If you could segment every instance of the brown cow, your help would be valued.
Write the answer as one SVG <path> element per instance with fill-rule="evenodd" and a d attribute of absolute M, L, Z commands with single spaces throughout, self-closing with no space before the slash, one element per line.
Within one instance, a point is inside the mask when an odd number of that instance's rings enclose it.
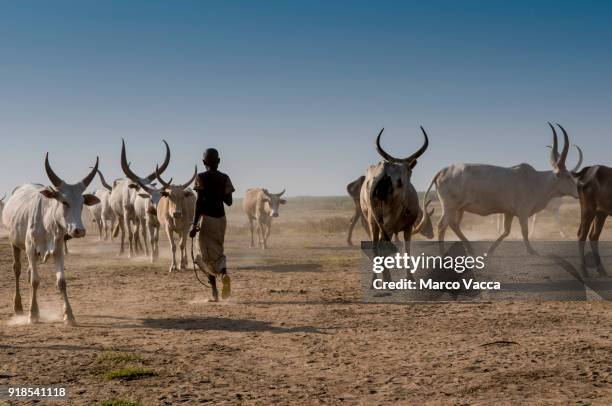
<path fill-rule="evenodd" d="M 607 276 L 607 273 L 601 261 L 599 253 L 598 241 L 606 219 L 608 215 L 612 215 L 612 168 L 601 165 L 596 165 L 585 167 L 578 172 L 573 174 L 577 179 L 577 184 L 581 210 L 581 222 L 578 232 L 579 250 L 581 258 L 582 273 L 586 277 L 588 273 L 584 254 L 585 242 L 588 234 L 591 247 L 598 271 L 601 276 Z"/>

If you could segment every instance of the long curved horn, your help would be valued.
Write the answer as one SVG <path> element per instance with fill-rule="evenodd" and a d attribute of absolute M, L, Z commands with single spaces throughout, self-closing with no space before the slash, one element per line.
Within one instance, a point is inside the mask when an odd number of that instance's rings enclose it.
<path fill-rule="evenodd" d="M 548 123 L 548 124 L 551 129 L 553 133 L 553 143 L 551 149 L 550 159 L 550 163 L 553 168 L 556 168 L 559 156 L 558 153 L 558 143 L 557 134 L 555 129 L 553 125 L 549 122 Z"/>
<path fill-rule="evenodd" d="M 278 197 L 280 197 L 285 193 L 286 189 L 284 189 L 279 193 L 275 195 Z"/>
<path fill-rule="evenodd" d="M 97 172 L 99 176 L 102 186 L 108 190 L 108 191 L 112 191 L 112 186 L 109 185 L 106 181 L 102 173 L 98 170 Z"/>
<path fill-rule="evenodd" d="M 576 145 L 573 146 L 577 149 L 579 156 L 578 162 L 576 165 L 572 170 L 572 172 L 578 172 L 583 161 L 583 155 L 582 151 L 580 147 Z"/>
<path fill-rule="evenodd" d="M 415 160 L 419 158 L 427 149 L 429 144 L 428 137 L 426 132 L 422 126 L 420 126 L 420 128 L 423 134 L 424 138 L 424 142 L 420 149 L 414 153 L 410 156 L 401 160 L 405 162 L 406 163 L 410 163 Z"/>
<path fill-rule="evenodd" d="M 65 183 L 52 169 L 49 162 L 49 154 L 47 151 L 45 159 L 45 168 L 47 175 L 53 186 L 57 188 L 59 188 Z"/>
<path fill-rule="evenodd" d="M 99 157 L 96 157 L 96 162 L 92 170 L 81 182 L 84 186 L 86 188 L 88 187 L 95 177 L 96 173 L 98 172 L 99 162 Z"/>
<path fill-rule="evenodd" d="M 157 177 L 157 173 L 162 174 L 167 168 L 169 164 L 171 155 L 170 150 L 168 143 L 164 140 L 161 141 L 165 144 L 166 150 L 166 155 L 164 161 L 160 167 L 158 169 L 156 166 L 156 170 L 146 177 L 147 180 L 152 181 Z"/>
<path fill-rule="evenodd" d="M 376 147 L 377 152 L 387 161 L 395 163 L 401 163 L 401 160 L 394 157 L 389 154 L 381 147 L 380 142 L 380 138 L 384 130 L 384 128 L 382 128 L 379 133 L 375 141 Z"/>
<path fill-rule="evenodd" d="M 197 166 L 196 164 L 194 174 L 191 179 L 187 182 L 184 184 L 180 186 L 184 189 L 185 189 L 194 181 L 197 175 Z"/>
<path fill-rule="evenodd" d="M 557 162 L 557 166 L 561 169 L 565 169 L 566 167 L 566 160 L 568 153 L 570 144 L 568 135 L 566 131 L 560 124 L 556 123 L 557 126 L 562 130 L 564 137 L 564 145 L 558 160 Z"/>
<path fill-rule="evenodd" d="M 402 159 L 396 158 L 386 152 L 382 148 L 380 144 L 380 138 L 384 129 L 384 128 L 380 131 L 376 139 L 376 144 L 377 152 L 386 160 L 393 163 L 410 163 L 418 158 L 425 152 L 428 147 L 429 142 L 427 134 L 423 127 L 420 127 L 424 137 L 424 142 L 422 146 L 414 153 L 408 157 Z"/>
<path fill-rule="evenodd" d="M 172 180 L 169 181 L 171 182 L 166 182 L 161 178 L 158 165 L 156 168 L 155 174 L 160 183 L 166 188 L 169 188 L 171 185 Z"/>
<path fill-rule="evenodd" d="M 146 189 L 146 185 L 144 185 L 143 179 L 142 179 L 132 171 L 130 167 L 131 163 L 130 164 L 127 160 L 126 154 L 125 143 L 123 139 L 122 140 L 121 163 L 121 167 L 125 175 L 131 180 L 136 183 L 140 186 Z"/>

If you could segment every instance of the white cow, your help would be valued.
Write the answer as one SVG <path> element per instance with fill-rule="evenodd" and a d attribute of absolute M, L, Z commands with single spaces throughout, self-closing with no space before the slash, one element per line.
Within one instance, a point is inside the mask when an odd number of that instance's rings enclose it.
<path fill-rule="evenodd" d="M 93 170 L 80 182 L 75 184 L 66 184 L 51 168 L 47 154 L 45 161 L 46 173 L 53 186 L 46 187 L 38 184 L 26 184 L 17 188 L 7 202 L 2 218 L 9 231 L 9 239 L 13 250 L 15 281 L 14 311 L 17 316 L 23 313 L 19 283 L 21 271 L 21 251 L 25 250 L 29 265 L 29 280 L 32 288 L 29 318 L 31 324 L 39 320 L 39 311 L 37 301 L 37 291 L 39 284 L 38 261 L 46 256 L 54 256 L 57 285 L 64 302 L 64 321 L 68 324 L 74 324 L 75 320 L 67 295 L 64 271 L 64 241 L 66 236 L 73 238 L 82 238 L 87 234 L 81 218 L 83 204 L 90 206 L 99 203 L 99 199 L 91 194 L 83 194 L 95 176 L 98 165 L 98 158 Z"/>
<path fill-rule="evenodd" d="M 251 247 L 254 247 L 254 226 L 253 222 L 255 221 L 258 235 L 258 246 L 263 249 L 267 249 L 267 241 L 271 230 L 272 218 L 279 216 L 279 206 L 286 204 L 286 200 L 281 198 L 285 191 L 275 194 L 269 193 L 267 189 L 257 188 L 247 189 L 243 203 L 243 208 L 249 220 L 251 235 Z"/>
<path fill-rule="evenodd" d="M 455 164 L 441 170 L 435 175 L 424 196 L 424 203 L 431 188 L 435 183 L 443 212 L 438 224 L 438 237 L 441 249 L 446 230 L 449 226 L 464 243 L 468 251 L 473 254 L 473 250 L 467 239 L 460 229 L 460 222 L 465 211 L 483 216 L 499 213 L 504 214 L 504 231 L 488 250 L 492 253 L 503 239 L 510 234 L 513 217 L 518 217 L 525 246 L 529 254 L 536 253 L 530 245 L 528 235 L 528 218 L 546 207 L 550 200 L 556 197 L 569 196 L 578 197 L 576 181 L 572 174 L 565 165 L 569 147 L 569 138 L 565 130 L 557 124 L 564 134 L 564 146 L 560 156 L 557 149 L 558 142 L 555 128 L 549 123 L 553 133 L 553 143 L 550 160 L 553 171 L 538 171 L 529 165 L 523 163 L 510 168 L 480 164 Z"/>
<path fill-rule="evenodd" d="M 115 226 L 116 219 L 116 215 L 111 206 L 110 199 L 112 188 L 106 181 L 102 173 L 98 169 L 98 174 L 102 184 L 105 189 L 98 190 L 94 193 L 101 201 L 100 205 L 93 206 L 91 209 L 98 207 L 100 212 L 98 225 L 102 239 L 102 229 L 104 232 L 104 240 L 112 239 L 112 232 Z"/>
<path fill-rule="evenodd" d="M 567 236 L 563 229 L 560 209 L 564 203 L 564 198 L 558 197 L 550 200 L 545 209 L 553 215 L 560 235 L 564 238 Z M 530 229 L 529 237 L 531 238 L 535 235 L 537 220 L 540 214 L 536 213 L 530 218 L 532 219 Z M 573 173 L 578 172 L 583 160 L 583 153 L 579 146 L 574 145 L 578 152 L 579 157 L 578 162 L 571 171 Z M 498 232 L 502 233 L 503 227 L 503 213 L 498 216 L 497 222 Z"/>
<path fill-rule="evenodd" d="M 188 234 L 194 217 L 196 201 L 196 196 L 188 187 L 193 182 L 197 175 L 197 166 L 193 176 L 187 183 L 180 185 L 173 185 L 169 182 L 165 182 L 158 174 L 157 178 L 163 186 L 162 197 L 157 207 L 157 216 L 160 223 L 165 229 L 171 246 L 172 254 L 172 263 L 169 271 L 173 272 L 177 270 L 176 256 L 176 244 L 174 240 L 174 233 L 178 234 L 179 240 L 181 259 L 179 269 L 186 269 L 188 264 L 187 251 L 186 247 Z"/>

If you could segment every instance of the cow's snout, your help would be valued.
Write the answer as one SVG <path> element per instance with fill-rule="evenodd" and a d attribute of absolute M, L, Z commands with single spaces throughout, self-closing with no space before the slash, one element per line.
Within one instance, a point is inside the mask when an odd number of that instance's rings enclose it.
<path fill-rule="evenodd" d="M 280 215 L 276 212 L 275 211 L 272 215 L 272 217 L 277 217 Z"/>
<path fill-rule="evenodd" d="M 70 236 L 73 238 L 80 238 L 85 237 L 86 233 L 86 230 L 83 228 L 75 228 L 70 232 Z"/>

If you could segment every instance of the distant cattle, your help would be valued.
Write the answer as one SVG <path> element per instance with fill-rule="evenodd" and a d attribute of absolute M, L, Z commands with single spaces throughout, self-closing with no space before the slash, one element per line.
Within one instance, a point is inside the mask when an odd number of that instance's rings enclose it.
<path fill-rule="evenodd" d="M 100 201 L 100 203 L 89 207 L 89 210 L 92 221 L 97 226 L 99 233 L 99 239 L 108 240 L 110 236 L 112 239 L 112 232 L 115 224 L 116 216 L 110 205 L 110 191 L 105 189 L 95 190 L 94 194 Z"/>
<path fill-rule="evenodd" d="M 145 177 L 139 177 L 135 175 L 130 178 L 116 180 L 113 184 L 112 190 L 110 198 L 111 206 L 117 217 L 117 225 L 113 233 L 115 237 L 121 232 L 121 242 L 120 255 L 124 254 L 124 245 L 126 230 L 129 244 L 129 253 L 128 258 L 134 256 L 136 244 L 134 238 L 134 231 L 131 225 L 136 224 L 140 225 L 141 218 L 137 217 L 134 205 L 142 184 L 150 185 L 154 189 L 153 182 L 156 176 L 154 172 Z M 121 164 L 123 171 L 133 175 L 133 173 L 129 168 L 126 155 L 125 143 L 122 139 Z M 168 167 L 170 160 L 170 149 L 166 141 L 163 141 L 166 147 L 166 155 L 163 163 L 159 168 L 160 175 Z M 138 182 L 134 181 L 138 178 Z"/>
<path fill-rule="evenodd" d="M 286 200 L 281 198 L 285 191 L 278 193 L 270 193 L 267 189 L 259 188 L 247 189 L 243 203 L 243 208 L 249 220 L 251 235 L 251 247 L 255 247 L 254 238 L 254 229 L 256 226 L 258 237 L 258 246 L 263 249 L 267 249 L 267 241 L 269 237 L 271 229 L 272 219 L 279 216 L 279 211 L 280 205 L 286 204 Z"/>
<path fill-rule="evenodd" d="M 37 184 L 26 184 L 17 188 L 7 202 L 1 218 L 9 231 L 9 239 L 13 251 L 15 280 L 14 313 L 19 316 L 23 311 L 20 292 L 21 252 L 25 250 L 29 265 L 29 279 L 32 291 L 29 317 L 31 323 L 39 320 L 39 310 L 37 300 L 37 291 L 40 280 L 38 273 L 38 262 L 45 257 L 54 256 L 56 265 L 55 269 L 57 285 L 64 302 L 64 321 L 68 324 L 74 324 L 75 320 L 68 298 L 64 273 L 64 237 L 81 238 L 87 234 L 81 218 L 83 205 L 90 206 L 99 203 L 99 199 L 91 194 L 83 194 L 94 178 L 98 167 L 98 158 L 92 171 L 81 181 L 75 184 L 68 184 L 51 169 L 47 153 L 45 160 L 45 169 L 52 186 L 47 187 Z"/>

